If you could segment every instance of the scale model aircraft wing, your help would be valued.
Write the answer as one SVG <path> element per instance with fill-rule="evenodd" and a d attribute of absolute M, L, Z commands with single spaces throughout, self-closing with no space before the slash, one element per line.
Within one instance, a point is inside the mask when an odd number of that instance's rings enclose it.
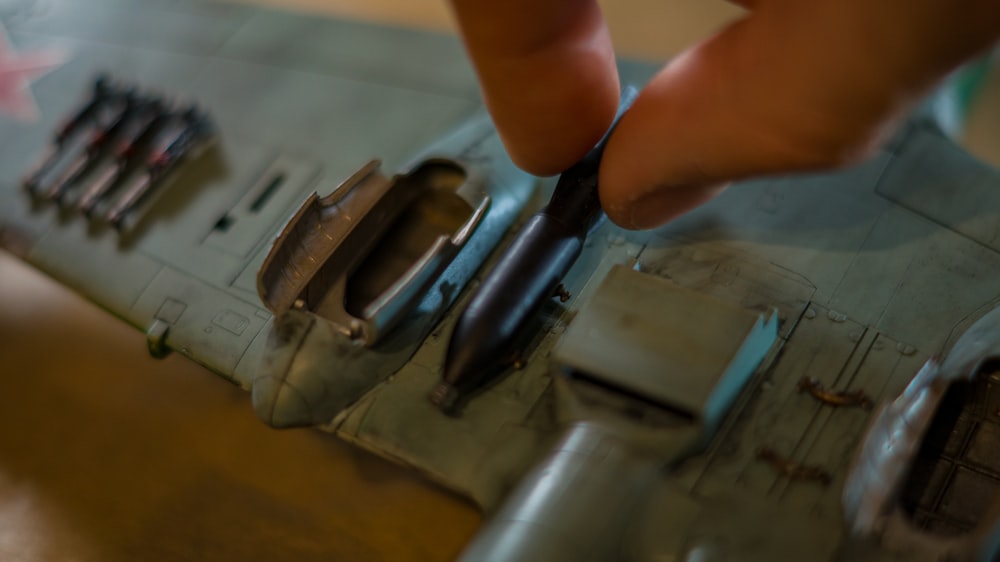
<path fill-rule="evenodd" d="M 914 116 L 879 154 L 860 166 L 832 173 L 763 179 L 735 186 L 711 203 L 654 232 L 626 233 L 607 223 L 590 235 L 579 260 L 563 281 L 566 302 L 548 302 L 524 339 L 516 367 L 449 417 L 427 399 L 440 378 L 447 336 L 476 282 L 548 188 L 513 167 L 479 104 L 474 78 L 456 39 L 439 35 L 188 0 L 96 1 L 64 2 L 48 13 L 14 10 L 4 20 L 18 49 L 63 47 L 75 57 L 33 84 L 42 119 L 35 124 L 0 122 L 0 245 L 142 331 L 154 356 L 177 351 L 249 391 L 258 417 L 276 427 L 315 426 L 416 470 L 475 501 L 494 515 L 462 560 L 692 560 L 708 551 L 721 560 L 839 559 L 854 551 L 887 561 L 919 538 L 935 545 L 930 551 L 973 561 L 990 543 L 995 512 L 976 499 L 1000 487 L 1000 463 L 993 460 L 997 422 L 980 403 L 994 404 L 997 387 L 988 376 L 1000 283 L 1000 173 L 953 144 L 930 109 Z M 855 507 L 876 523 L 850 526 L 840 503 L 847 482 L 870 487 L 852 462 L 879 404 L 892 401 L 911 384 L 949 385 L 963 377 L 920 368 L 929 356 L 946 355 L 954 344 L 966 359 L 956 369 L 981 391 L 957 413 L 960 449 L 904 461 L 948 475 L 923 483 L 892 481 L 883 502 Z M 105 96 L 71 140 L 58 139 L 61 124 L 95 96 Z M 95 133 L 110 131 L 147 156 L 128 165 L 135 152 L 102 145 Z M 642 84 L 653 68 L 623 62 L 624 81 Z M 54 145 L 53 171 L 30 166 Z M 894 427 L 890 408 L 875 428 Z M 883 520 L 904 522 L 887 532 Z"/>

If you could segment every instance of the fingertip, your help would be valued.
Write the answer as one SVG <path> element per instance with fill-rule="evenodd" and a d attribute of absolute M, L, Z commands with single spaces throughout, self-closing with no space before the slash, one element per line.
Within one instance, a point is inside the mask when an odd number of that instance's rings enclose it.
<path fill-rule="evenodd" d="M 613 119 L 618 104 L 619 82 L 611 38 L 597 0 L 506 0 L 502 2 L 483 2 L 475 0 L 452 0 L 463 37 L 479 76 L 484 99 L 511 158 L 525 170 L 540 175 L 551 175 L 565 170 L 585 155 L 601 137 Z"/>
<path fill-rule="evenodd" d="M 637 230 L 656 228 L 714 198 L 726 187 L 726 183 L 707 175 L 697 159 L 685 153 L 683 145 L 664 144 L 665 138 L 674 138 L 674 133 L 660 127 L 665 121 L 679 126 L 684 120 L 676 117 L 663 119 L 664 107 L 656 97 L 644 92 L 622 119 L 608 143 L 602 160 L 599 181 L 599 190 L 602 206 L 610 219 L 623 228 Z M 673 132 L 680 132 L 685 127 L 676 127 Z M 687 137 L 690 143 L 696 135 Z"/>
<path fill-rule="evenodd" d="M 555 176 L 566 170 L 586 154 L 586 148 L 581 150 L 580 146 L 563 143 L 541 149 L 507 141 L 503 135 L 500 135 L 511 159 L 518 168 L 533 175 L 542 177 Z"/>
<path fill-rule="evenodd" d="M 602 199 L 602 204 L 610 220 L 622 228 L 633 230 L 643 230 L 656 228 L 706 203 L 721 193 L 727 187 L 726 183 L 707 185 L 667 186 L 649 192 L 633 200 L 612 201 L 606 202 Z"/>
<path fill-rule="evenodd" d="M 824 76 L 818 76 L 801 54 L 800 35 L 788 37 L 765 33 L 774 27 L 770 19 L 758 14 L 737 21 L 674 59 L 653 78 L 620 123 L 609 142 L 602 161 L 600 188 L 602 204 L 612 221 L 628 229 L 654 228 L 716 197 L 729 182 L 782 171 L 813 170 L 854 159 L 859 136 L 852 132 L 872 126 L 870 120 L 861 119 L 863 126 L 851 128 L 841 109 L 827 101 Z"/>
<path fill-rule="evenodd" d="M 506 149 L 514 163 L 527 172 L 540 176 L 549 176 L 561 173 L 582 159 L 601 139 L 613 120 L 617 110 L 619 91 L 615 81 L 594 86 L 587 94 L 568 98 L 554 105 L 542 102 L 533 107 L 523 108 L 516 114 L 507 113 L 503 108 L 495 108 L 493 112 L 496 126 Z"/>

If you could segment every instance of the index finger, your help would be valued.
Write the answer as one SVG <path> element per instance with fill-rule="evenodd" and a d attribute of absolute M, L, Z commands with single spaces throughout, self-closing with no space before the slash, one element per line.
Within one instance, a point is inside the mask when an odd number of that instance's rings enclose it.
<path fill-rule="evenodd" d="M 528 171 L 540 175 L 559 173 L 580 159 L 601 137 L 613 119 L 618 103 L 619 84 L 611 40 L 599 7 L 595 0 L 450 0 L 464 40 L 479 76 L 485 101 L 508 151 L 516 163 Z"/>

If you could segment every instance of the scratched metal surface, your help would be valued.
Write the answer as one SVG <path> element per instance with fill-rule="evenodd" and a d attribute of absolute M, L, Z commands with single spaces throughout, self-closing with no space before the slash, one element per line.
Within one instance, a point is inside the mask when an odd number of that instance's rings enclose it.
<path fill-rule="evenodd" d="M 254 8 L 180 0 L 95 0 L 86 4 L 55 0 L 1 13 L 18 47 L 58 43 L 74 50 L 76 60 L 36 83 L 44 121 L 34 126 L 0 124 L 0 241 L 19 256 L 142 330 L 168 298 L 192 311 L 174 337 L 187 343 L 177 350 L 244 387 L 250 382 L 234 375 L 251 368 L 270 317 L 252 291 L 252 275 L 283 215 L 309 190 L 328 191 L 371 156 L 382 157 L 388 170 L 479 107 L 472 75 L 455 38 L 364 24 L 330 21 Z M 437 378 L 454 310 L 427 339 L 406 366 L 323 429 L 410 467 L 490 508 L 496 505 L 556 431 L 551 411 L 548 352 L 607 271 L 615 264 L 636 264 L 642 270 L 750 309 L 779 308 L 783 350 L 756 376 L 707 452 L 664 476 L 665 497 L 716 498 L 719 506 L 748 505 L 824 528 L 824 543 L 812 546 L 811 559 L 830 559 L 841 537 L 839 489 L 870 412 L 860 409 L 830 409 L 796 389 L 804 375 L 838 390 L 860 390 L 877 402 L 896 395 L 926 357 L 941 352 L 951 334 L 1000 300 L 1000 173 L 961 151 L 926 117 L 912 121 L 891 145 L 867 163 L 842 172 L 755 181 L 733 187 L 715 201 L 654 233 L 625 233 L 607 224 L 594 234 L 566 282 L 573 299 L 547 307 L 523 368 L 473 400 L 459 418 L 441 416 L 425 399 Z M 61 219 L 51 210 L 31 211 L 17 181 L 59 117 L 78 101 L 96 71 L 111 68 L 115 75 L 198 101 L 214 115 L 224 135 L 218 152 L 184 171 L 179 183 L 129 244 L 120 244 L 113 232 L 88 230 L 82 221 Z M 212 227 L 250 187 L 277 165 L 293 174 L 280 210 L 247 226 L 252 245 L 219 239 Z M 790 480 L 756 457 L 765 446 L 797 462 L 824 468 L 831 484 Z M 625 64 L 626 80 L 640 82 L 652 68 Z M 674 512 L 645 514 L 648 521 L 665 521 L 684 512 L 683 501 Z M 665 551 L 673 544 L 667 536 L 646 549 Z M 708 525 L 716 509 L 690 525 Z M 220 313 L 243 321 L 219 325 Z"/>

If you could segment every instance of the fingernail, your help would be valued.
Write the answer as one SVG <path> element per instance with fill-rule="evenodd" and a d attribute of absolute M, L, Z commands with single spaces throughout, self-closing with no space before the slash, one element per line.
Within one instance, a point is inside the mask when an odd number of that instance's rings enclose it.
<path fill-rule="evenodd" d="M 640 197 L 631 203 L 630 224 L 627 228 L 638 229 L 649 229 L 656 228 L 714 198 L 727 187 L 727 183 L 713 185 L 688 185 L 678 187 L 674 186 L 658 189 Z"/>
<path fill-rule="evenodd" d="M 675 215 L 678 201 L 672 189 L 661 189 L 645 195 L 631 203 L 630 223 L 629 228 L 640 230 L 655 228 L 665 223 Z"/>

